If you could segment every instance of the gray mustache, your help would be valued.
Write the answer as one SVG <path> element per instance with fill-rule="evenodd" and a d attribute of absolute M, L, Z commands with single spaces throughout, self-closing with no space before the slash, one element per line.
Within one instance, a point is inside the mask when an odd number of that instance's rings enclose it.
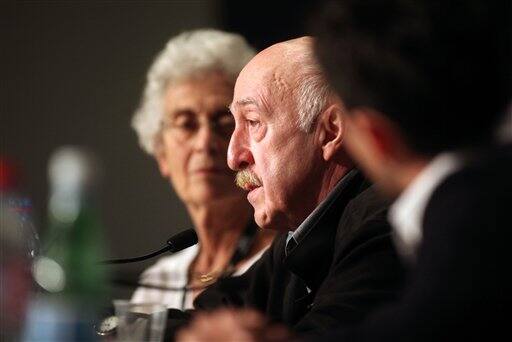
<path fill-rule="evenodd" d="M 236 175 L 235 182 L 237 186 L 243 189 L 247 189 L 248 186 L 255 187 L 263 186 L 259 178 L 252 172 L 246 169 L 243 170 L 239 171 Z"/>

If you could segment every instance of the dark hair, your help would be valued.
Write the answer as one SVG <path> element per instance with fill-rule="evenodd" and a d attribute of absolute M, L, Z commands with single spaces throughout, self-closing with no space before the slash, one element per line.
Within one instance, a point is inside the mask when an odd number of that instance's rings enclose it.
<path fill-rule="evenodd" d="M 508 0 L 415 1 L 399 0 L 347 0 L 328 2 L 316 22 L 318 39 L 316 49 L 327 76 L 348 107 L 367 106 L 379 110 L 396 123 L 412 147 L 419 153 L 434 154 L 447 149 L 460 148 L 482 144 L 490 140 L 496 123 L 511 98 L 511 45 L 512 39 L 511 24 L 512 2 Z"/>

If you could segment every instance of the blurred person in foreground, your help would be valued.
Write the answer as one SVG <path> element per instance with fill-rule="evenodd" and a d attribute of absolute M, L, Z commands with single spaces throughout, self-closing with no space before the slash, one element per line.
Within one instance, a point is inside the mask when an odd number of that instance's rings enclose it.
<path fill-rule="evenodd" d="M 346 101 L 350 134 L 346 146 L 367 173 L 394 202 L 389 212 L 396 244 L 411 271 L 406 291 L 398 304 L 374 315 L 358 330 L 331 336 L 331 340 L 366 341 L 436 341 L 452 339 L 495 340 L 508 331 L 512 298 L 512 286 L 509 268 L 512 219 L 512 148 L 511 144 L 499 146 L 494 135 L 497 124 L 501 122 L 512 99 L 512 3 L 508 1 L 467 1 L 369 1 L 362 4 L 356 1 L 331 2 L 324 12 L 325 29 L 319 36 L 318 53 L 334 87 Z"/>
<path fill-rule="evenodd" d="M 381 304 L 395 299 L 402 280 L 402 269 L 395 254 L 386 217 L 387 204 L 376 193 L 374 188 L 353 165 L 345 150 L 346 129 L 342 103 L 326 83 L 319 66 L 314 59 L 311 38 L 304 37 L 271 46 L 254 57 L 238 76 L 231 108 L 236 124 L 228 150 L 228 164 L 237 174 L 238 184 L 248 191 L 247 197 L 255 210 L 255 221 L 261 228 L 278 230 L 281 234 L 261 259 L 243 276 L 248 282 L 248 291 L 239 298 L 229 285 L 234 279 L 219 282 L 202 293 L 196 300 L 196 307 L 209 309 L 216 306 L 241 305 L 264 313 L 269 320 L 281 322 L 300 335 L 317 335 L 335 327 L 352 326 Z M 201 323 L 210 314 L 202 313 L 189 329 L 178 334 L 183 342 L 196 339 L 222 340 L 222 336 L 215 335 L 230 325 Z M 232 321 L 251 329 L 252 317 L 259 317 L 255 312 L 232 317 Z M 236 335 L 236 328 L 232 339 L 244 340 L 245 334 Z M 205 329 L 196 330 L 204 335 L 195 335 L 197 324 Z"/>
<path fill-rule="evenodd" d="M 512 207 L 512 146 L 495 146 L 492 132 L 511 98 L 511 3 L 500 1 L 428 1 L 343 1 L 329 3 L 318 22 L 322 27 L 316 49 L 327 74 L 347 106 L 347 149 L 386 194 L 395 200 L 390 210 L 394 239 L 404 261 L 409 266 L 408 281 L 399 301 L 372 314 L 356 328 L 339 330 L 323 336 L 321 340 L 344 341 L 411 341 L 498 340 L 497 336 L 507 336 L 512 294 L 509 259 L 512 221 L 510 214 Z M 226 341 L 243 335 L 245 341 L 282 340 L 290 337 L 283 327 L 268 328 L 268 322 L 252 313 L 249 324 L 234 323 L 231 319 L 248 313 L 226 311 L 205 316 L 193 326 L 190 332 L 200 341 L 204 335 L 204 326 L 219 323 L 215 333 Z M 268 335 L 269 328 L 276 333 Z"/>
<path fill-rule="evenodd" d="M 243 193 L 234 183 L 235 175 L 227 166 L 226 156 L 229 141 L 235 122 L 227 109 L 232 99 L 234 83 L 239 72 L 255 53 L 242 36 L 210 29 L 205 29 L 183 33 L 171 39 L 155 60 L 148 73 L 146 86 L 140 107 L 134 115 L 132 124 L 138 135 L 142 148 L 155 158 L 162 176 L 169 179 L 179 198 L 184 202 L 198 235 L 199 243 L 171 256 L 164 257 L 142 274 L 140 282 L 145 285 L 137 289 L 131 300 L 135 302 L 161 302 L 171 308 L 191 309 L 194 297 L 203 289 L 223 276 L 241 274 L 257 260 L 272 241 L 273 233 L 258 230 L 252 219 L 252 211 Z"/>

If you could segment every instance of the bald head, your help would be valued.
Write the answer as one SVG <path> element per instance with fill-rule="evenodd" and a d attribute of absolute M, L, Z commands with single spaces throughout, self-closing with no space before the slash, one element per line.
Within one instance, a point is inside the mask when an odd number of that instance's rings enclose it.
<path fill-rule="evenodd" d="M 239 75 L 235 92 L 247 85 L 259 89 L 255 96 L 234 100 L 234 106 L 260 101 L 265 106 L 277 107 L 284 106 L 293 108 L 297 114 L 296 122 L 302 129 L 309 131 L 316 117 L 333 97 L 329 87 L 314 56 L 313 49 L 314 39 L 310 37 L 302 37 L 273 45 L 257 54 L 244 68 Z"/>
<path fill-rule="evenodd" d="M 302 71 L 299 67 L 300 66 L 312 67 L 318 65 L 317 64 L 313 57 L 313 38 L 309 37 L 303 37 L 275 44 L 265 49 L 256 55 L 246 66 L 241 73 L 254 68 L 259 69 L 260 72 L 264 70 L 277 72 L 278 73 L 284 73 L 292 78 Z M 294 70 L 296 72 L 289 72 Z"/>

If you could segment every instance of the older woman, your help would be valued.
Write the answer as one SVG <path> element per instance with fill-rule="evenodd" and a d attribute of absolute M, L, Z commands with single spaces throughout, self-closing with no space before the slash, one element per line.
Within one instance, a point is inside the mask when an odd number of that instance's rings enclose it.
<path fill-rule="evenodd" d="M 234 127 L 234 122 L 228 108 L 232 98 L 234 83 L 240 70 L 254 56 L 254 51 L 240 35 L 213 30 L 197 30 L 183 33 L 171 39 L 150 68 L 141 105 L 133 117 L 132 126 L 136 131 L 143 149 L 155 158 L 162 176 L 169 180 L 180 199 L 184 202 L 198 235 L 199 244 L 171 256 L 164 257 L 143 273 L 140 281 L 148 287 L 138 287 L 133 296 L 132 301 L 157 301 L 166 303 L 170 307 L 184 309 L 191 308 L 193 299 L 201 289 L 215 281 L 221 275 L 243 273 L 258 259 L 273 239 L 272 233 L 259 231 L 252 221 L 252 212 L 244 194 L 234 185 L 234 174 L 227 166 L 226 157 L 229 140 Z"/>

